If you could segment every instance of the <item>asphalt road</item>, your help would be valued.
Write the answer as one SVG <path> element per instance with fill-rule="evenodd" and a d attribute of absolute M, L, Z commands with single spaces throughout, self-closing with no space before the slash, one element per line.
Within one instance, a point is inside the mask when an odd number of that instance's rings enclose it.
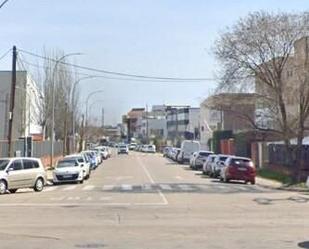
<path fill-rule="evenodd" d="M 0 249 L 20 248 L 24 249 L 45 248 L 55 249 L 88 248 L 150 249 L 155 248 L 236 248 L 268 248 L 272 249 L 295 248 L 309 248 L 309 200 L 309 196 L 291 192 L 269 190 L 262 187 L 237 183 L 226 184 L 203 176 L 200 172 L 188 170 L 188 166 L 181 166 L 156 154 L 143 154 L 132 152 L 129 156 L 123 155 L 115 156 L 104 162 L 84 184 L 69 184 L 47 187 L 42 193 L 34 193 L 31 189 L 20 190 L 15 194 L 7 194 L 0 197 Z"/>

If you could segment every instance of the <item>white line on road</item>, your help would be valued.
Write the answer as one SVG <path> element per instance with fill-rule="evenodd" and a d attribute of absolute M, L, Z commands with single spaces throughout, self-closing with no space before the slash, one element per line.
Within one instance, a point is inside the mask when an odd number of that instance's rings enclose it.
<path fill-rule="evenodd" d="M 59 187 L 56 186 L 52 186 L 54 187 L 50 187 L 44 188 L 43 192 L 50 192 L 55 190 Z"/>
<path fill-rule="evenodd" d="M 85 191 L 93 190 L 95 187 L 94 185 L 86 185 L 86 186 L 81 189 Z"/>
<path fill-rule="evenodd" d="M 140 164 L 144 171 L 147 176 L 152 184 L 155 184 L 155 182 L 148 170 L 144 164 L 138 156 L 137 159 L 137 160 L 139 164 Z M 168 205 L 168 201 L 164 194 L 160 191 L 162 190 L 158 190 L 157 189 L 158 193 L 162 199 L 163 201 L 162 205 Z"/>
<path fill-rule="evenodd" d="M 115 186 L 113 185 L 105 185 L 101 188 L 105 191 L 108 191 L 113 189 Z"/>
<path fill-rule="evenodd" d="M 144 184 L 141 186 L 143 190 L 150 191 L 152 190 L 152 188 L 151 184 Z"/>
<path fill-rule="evenodd" d="M 68 197 L 67 200 L 72 200 L 70 201 L 75 200 L 80 200 L 80 197 Z"/>
<path fill-rule="evenodd" d="M 168 190 L 168 191 L 172 190 L 172 187 L 170 185 L 166 184 L 159 184 L 160 188 L 163 190 Z"/>
<path fill-rule="evenodd" d="M 75 190 L 74 189 L 78 186 L 72 185 L 74 186 L 69 186 L 63 189 L 63 191 Z"/>
<path fill-rule="evenodd" d="M 195 189 L 193 188 L 192 187 L 188 185 L 182 184 L 183 185 L 178 185 L 178 187 L 182 190 L 187 191 L 191 191 Z"/>
<path fill-rule="evenodd" d="M 122 184 L 121 187 L 122 190 L 127 191 L 131 191 L 133 188 L 133 186 L 128 184 Z"/>

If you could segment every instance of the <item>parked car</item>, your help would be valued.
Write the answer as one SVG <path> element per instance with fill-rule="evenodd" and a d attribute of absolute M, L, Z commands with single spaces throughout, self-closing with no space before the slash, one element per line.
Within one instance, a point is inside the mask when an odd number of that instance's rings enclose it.
<path fill-rule="evenodd" d="M 73 157 L 74 158 L 65 158 L 61 160 L 58 161 L 56 166 L 53 172 L 53 183 L 56 184 L 66 182 L 72 182 L 83 183 L 84 180 L 86 176 L 86 174 L 83 168 L 80 163 L 79 163 L 77 158 Z"/>
<path fill-rule="evenodd" d="M 86 161 L 85 157 L 81 154 L 70 154 L 72 155 L 68 155 L 63 158 L 66 159 L 76 159 L 77 161 L 83 169 L 85 178 L 83 179 L 89 179 L 91 172 L 90 164 L 86 162 Z"/>
<path fill-rule="evenodd" d="M 144 152 L 147 153 L 155 153 L 156 152 L 156 148 L 155 145 L 144 145 Z"/>
<path fill-rule="evenodd" d="M 44 168 L 40 159 L 34 158 L 30 158 L 17 157 L 15 158 L 0 158 L 0 194 L 4 194 L 8 189 L 11 193 L 15 193 L 18 189 L 23 188 L 33 188 L 37 192 L 42 191 L 46 182 L 47 177 L 46 176 L 46 172 Z"/>
<path fill-rule="evenodd" d="M 202 169 L 204 163 L 207 160 L 208 156 L 214 154 L 212 151 L 197 151 L 199 152 L 194 152 L 190 159 L 190 167 L 195 170 L 199 170 Z"/>
<path fill-rule="evenodd" d="M 129 149 L 127 145 L 125 144 L 120 144 L 118 147 L 118 154 L 129 154 Z"/>
<path fill-rule="evenodd" d="M 249 158 L 233 156 L 229 156 L 226 160 L 222 169 L 221 168 L 220 180 L 225 182 L 229 182 L 231 180 L 241 180 L 245 182 L 246 183 L 250 182 L 251 184 L 255 184 L 256 170 L 254 165 L 251 159 Z"/>
<path fill-rule="evenodd" d="M 85 157 L 86 155 L 89 161 L 91 170 L 92 170 L 96 169 L 97 165 L 97 161 L 96 158 L 91 151 L 82 151 L 81 153 L 85 155 Z"/>
<path fill-rule="evenodd" d="M 163 157 L 168 157 L 169 153 L 172 148 L 168 146 L 164 148 L 163 151 Z"/>
<path fill-rule="evenodd" d="M 136 143 L 130 143 L 129 146 L 129 150 L 136 150 L 134 149 L 138 146 L 137 145 Z"/>
<path fill-rule="evenodd" d="M 181 149 L 179 148 L 175 148 L 173 153 L 172 156 L 172 160 L 177 161 L 180 153 L 181 151 Z"/>
<path fill-rule="evenodd" d="M 212 166 L 210 176 L 216 178 L 220 176 L 221 170 L 224 166 L 224 164 L 225 160 L 231 155 L 218 154 L 214 160 L 214 163 L 213 161 Z"/>
<path fill-rule="evenodd" d="M 215 159 L 217 155 L 213 154 L 211 155 L 209 155 L 203 165 L 203 174 L 210 175 L 212 171 L 212 164 L 213 164 Z"/>
<path fill-rule="evenodd" d="M 180 163 L 183 163 L 187 162 L 189 163 L 191 155 L 195 152 L 199 151 L 200 149 L 200 143 L 197 141 L 186 140 L 182 142 L 181 146 L 181 150 L 179 160 Z"/>

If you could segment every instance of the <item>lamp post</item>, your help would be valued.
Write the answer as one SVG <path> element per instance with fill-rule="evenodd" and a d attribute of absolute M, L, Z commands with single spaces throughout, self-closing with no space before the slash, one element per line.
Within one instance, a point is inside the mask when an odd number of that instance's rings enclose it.
<path fill-rule="evenodd" d="M 88 124 L 88 104 L 90 97 L 98 93 L 102 93 L 103 91 L 104 90 L 100 90 L 98 91 L 94 91 L 88 94 L 87 98 L 86 99 L 86 107 L 85 122 L 85 127 L 87 130 Z M 86 141 L 87 139 L 87 133 L 86 135 Z"/>
<path fill-rule="evenodd" d="M 52 168 L 53 164 L 54 148 L 54 138 L 55 116 L 55 75 L 58 64 L 67 57 L 75 55 L 81 55 L 81 53 L 70 53 L 64 55 L 58 59 L 56 61 L 53 69 L 52 76 L 52 118 L 51 137 L 51 150 L 50 165 Z"/>
<path fill-rule="evenodd" d="M 95 76 L 87 76 L 85 77 L 79 78 L 79 79 L 75 81 L 72 88 L 72 92 L 70 93 L 71 97 L 72 114 L 72 127 L 73 143 L 73 148 L 74 146 L 73 150 L 75 153 L 75 118 L 74 101 L 75 101 L 74 96 L 75 91 L 76 87 L 80 81 L 88 79 L 95 78 Z"/>

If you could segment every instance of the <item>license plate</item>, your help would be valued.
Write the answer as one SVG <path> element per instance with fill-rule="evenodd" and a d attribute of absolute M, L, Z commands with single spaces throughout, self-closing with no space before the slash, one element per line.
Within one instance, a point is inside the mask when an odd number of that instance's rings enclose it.
<path fill-rule="evenodd" d="M 63 178 L 71 178 L 73 176 L 71 175 L 63 175 Z"/>

